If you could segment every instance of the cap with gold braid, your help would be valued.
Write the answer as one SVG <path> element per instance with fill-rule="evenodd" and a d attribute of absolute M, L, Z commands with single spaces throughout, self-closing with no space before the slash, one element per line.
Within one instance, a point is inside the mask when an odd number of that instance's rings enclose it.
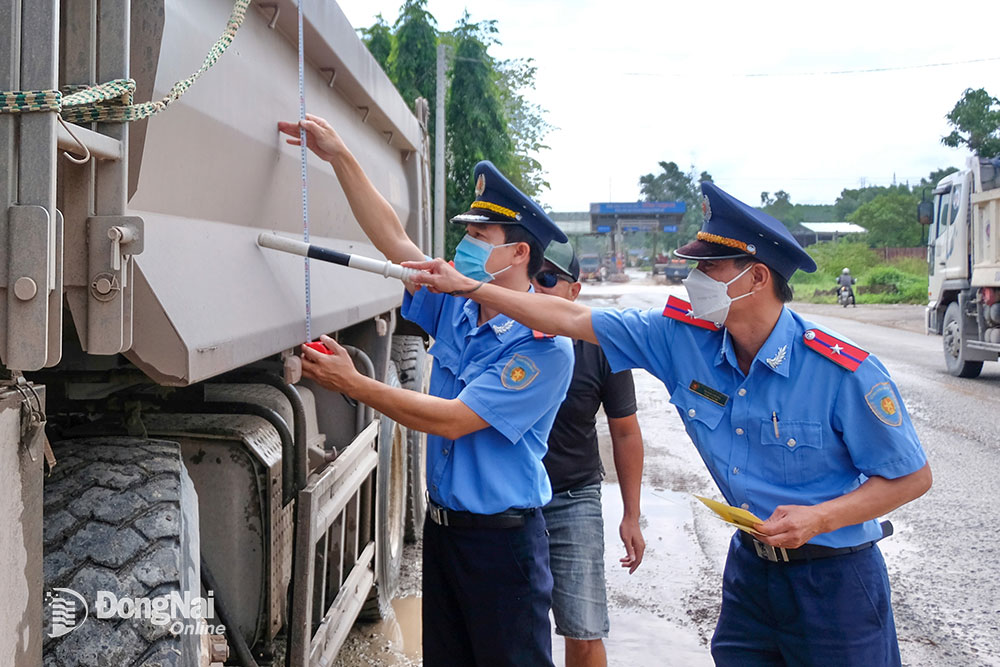
<path fill-rule="evenodd" d="M 787 229 L 783 223 L 769 215 L 738 200 L 719 188 L 713 182 L 701 182 L 703 196 L 702 205 L 704 223 L 695 240 L 675 250 L 674 254 L 680 258 L 696 260 L 731 259 L 751 255 L 787 279 L 798 269 L 811 273 L 816 270 L 816 264 Z"/>
<path fill-rule="evenodd" d="M 524 194 L 517 188 L 489 161 L 481 161 L 476 166 L 474 172 L 476 200 L 472 202 L 468 211 L 452 218 L 451 222 L 458 224 L 519 224 L 539 240 L 542 248 L 546 248 L 551 240 L 566 242 L 567 238 L 538 204 Z"/>

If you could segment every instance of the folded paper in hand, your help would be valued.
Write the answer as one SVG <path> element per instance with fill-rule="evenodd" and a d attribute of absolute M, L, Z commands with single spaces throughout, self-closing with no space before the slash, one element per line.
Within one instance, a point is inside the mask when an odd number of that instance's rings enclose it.
<path fill-rule="evenodd" d="M 696 495 L 694 496 L 711 509 L 724 521 L 740 529 L 755 535 L 762 534 L 753 527 L 764 522 L 749 511 L 737 507 L 733 507 L 705 497 Z"/>

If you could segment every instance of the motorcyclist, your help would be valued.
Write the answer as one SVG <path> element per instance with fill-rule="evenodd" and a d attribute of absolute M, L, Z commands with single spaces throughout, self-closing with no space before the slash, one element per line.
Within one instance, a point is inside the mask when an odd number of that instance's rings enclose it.
<path fill-rule="evenodd" d="M 849 268 L 845 267 L 836 280 L 838 287 L 838 295 L 842 288 L 846 287 L 848 291 L 851 305 L 856 307 L 855 295 L 854 293 L 853 286 L 856 282 L 856 278 L 851 276 Z"/>

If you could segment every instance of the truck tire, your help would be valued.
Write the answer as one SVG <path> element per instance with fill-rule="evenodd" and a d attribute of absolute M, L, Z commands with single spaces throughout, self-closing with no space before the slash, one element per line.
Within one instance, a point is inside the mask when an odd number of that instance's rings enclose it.
<path fill-rule="evenodd" d="M 384 415 L 380 415 L 378 446 L 378 464 L 376 476 L 375 525 L 376 544 L 375 567 L 375 582 L 359 615 L 362 620 L 377 620 L 388 616 L 399 583 L 404 535 L 408 467 L 407 462 L 407 429 Z M 389 363 L 386 373 L 386 384 L 393 387 L 401 387 L 394 363 Z"/>
<path fill-rule="evenodd" d="M 945 361 L 948 372 L 954 376 L 964 378 L 974 378 L 980 375 L 983 365 L 983 361 L 966 361 L 964 346 L 964 325 L 958 302 L 953 302 L 947 307 L 942 328 L 942 338 Z"/>
<path fill-rule="evenodd" d="M 415 430 L 408 430 L 407 442 L 409 469 L 405 529 L 405 540 L 412 543 L 421 540 L 426 513 L 426 451 L 427 433 Z M 398 369 L 400 384 L 404 388 L 426 394 L 429 389 L 431 369 L 431 357 L 427 352 L 422 338 L 418 336 L 397 336 L 393 338 L 392 359 Z"/>
<path fill-rule="evenodd" d="M 199 634 L 171 634 L 171 622 L 156 624 L 147 618 L 97 618 L 97 591 L 107 591 L 119 599 L 153 598 L 187 591 L 193 597 L 201 597 L 198 499 L 183 463 L 178 443 L 130 437 L 96 437 L 58 442 L 52 446 L 58 462 L 44 485 L 44 580 L 46 595 L 43 647 L 45 667 L 97 665 L 124 665 L 170 667 L 208 665 L 207 652 Z M 49 635 L 67 628 L 53 627 L 52 612 L 57 599 L 70 599 L 70 589 L 86 602 L 88 614 L 81 623 L 82 604 L 75 609 L 75 627 L 55 638 Z"/>

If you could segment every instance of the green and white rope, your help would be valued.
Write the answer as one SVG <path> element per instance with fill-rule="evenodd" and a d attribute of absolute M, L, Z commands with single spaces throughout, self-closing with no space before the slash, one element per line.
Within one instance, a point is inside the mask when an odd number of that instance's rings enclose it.
<path fill-rule="evenodd" d="M 202 74 L 212 67 L 228 49 L 244 19 L 251 0 L 236 0 L 223 34 L 214 44 L 205 58 L 200 69 L 190 76 L 174 84 L 169 93 L 160 100 L 133 104 L 136 81 L 129 79 L 119 79 L 93 86 L 71 85 L 59 90 L 25 91 L 0 91 L 0 113 L 23 113 L 49 111 L 59 112 L 64 120 L 75 123 L 106 122 L 130 122 L 154 115 L 162 111 L 184 94 Z"/>

